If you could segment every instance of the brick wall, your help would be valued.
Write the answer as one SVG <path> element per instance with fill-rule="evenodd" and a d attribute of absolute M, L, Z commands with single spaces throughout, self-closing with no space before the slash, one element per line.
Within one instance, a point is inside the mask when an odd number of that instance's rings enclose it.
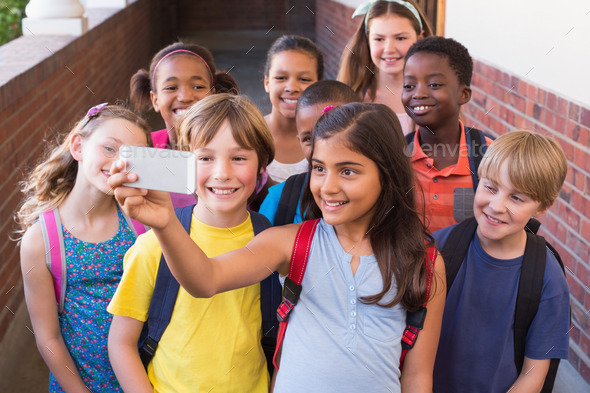
<path fill-rule="evenodd" d="M 274 25 L 276 29 L 285 30 L 287 18 L 286 16 L 288 1 L 253 0 L 249 1 L 235 0 L 221 1 L 201 0 L 176 0 L 178 12 L 178 24 L 183 32 L 189 32 L 203 30 L 253 30 L 257 29 L 268 30 Z"/>
<path fill-rule="evenodd" d="M 571 293 L 572 315 L 573 326 L 570 332 L 570 362 L 589 383 L 590 381 L 590 287 L 590 109 L 559 95 L 524 81 L 515 76 L 476 60 L 472 82 L 473 94 L 471 101 L 463 110 L 466 124 L 471 125 L 497 136 L 516 129 L 528 129 L 556 138 L 564 150 L 568 159 L 568 173 L 565 184 L 557 201 L 544 217 L 542 234 L 557 248 L 567 268 L 566 274 Z M 325 57 L 326 69 L 326 78 L 334 78 L 337 74 L 341 54 L 360 21 L 360 17 L 353 21 L 350 17 L 354 9 L 330 0 L 318 0 L 316 6 L 316 40 Z"/>
<path fill-rule="evenodd" d="M 354 19 L 350 18 L 354 11 L 354 9 L 330 0 L 318 0 L 316 6 L 316 43 L 324 55 L 325 69 L 325 79 L 335 79 L 338 72 L 340 57 L 348 42 L 356 30 L 361 20 L 361 16 Z"/>
<path fill-rule="evenodd" d="M 18 251 L 15 243 L 8 240 L 10 232 L 14 229 L 13 215 L 21 198 L 17 183 L 28 169 L 37 162 L 44 150 L 46 139 L 52 140 L 60 132 L 67 132 L 78 118 L 84 115 L 89 107 L 105 101 L 114 102 L 118 99 L 125 100 L 128 94 L 130 76 L 138 69 L 147 65 L 153 54 L 161 45 L 162 37 L 160 31 L 153 29 L 153 25 L 162 24 L 159 1 L 138 0 L 123 10 L 112 15 L 112 10 L 88 10 L 91 31 L 79 38 L 63 36 L 49 37 L 21 37 L 0 48 L 0 155 L 2 159 L 0 166 L 0 187 L 2 194 L 0 205 L 0 342 L 13 319 L 14 313 L 24 301 Z M 32 57 L 40 59 L 30 64 L 26 61 Z"/>

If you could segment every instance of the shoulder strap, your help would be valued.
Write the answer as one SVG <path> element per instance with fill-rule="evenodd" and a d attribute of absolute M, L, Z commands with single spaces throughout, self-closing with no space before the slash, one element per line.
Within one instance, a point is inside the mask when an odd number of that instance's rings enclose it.
<path fill-rule="evenodd" d="M 472 239 L 475 233 L 477 226 L 477 222 L 475 218 L 471 217 L 456 225 L 451 231 L 446 241 L 441 250 L 441 254 L 445 262 L 447 290 L 447 295 L 463 262 Z"/>
<path fill-rule="evenodd" d="M 525 353 L 526 337 L 530 326 L 537 312 L 541 297 L 546 261 L 547 248 L 553 249 L 545 240 L 542 236 L 537 235 L 527 232 L 527 241 L 524 254 L 516 302 L 516 306 L 514 328 L 514 348 L 515 356 L 514 360 L 519 374 L 522 369 Z M 553 387 L 560 359 L 550 359 L 550 364 L 541 393 L 549 393 L 553 391 Z M 556 258 L 564 270 L 561 259 L 557 253 Z"/>
<path fill-rule="evenodd" d="M 260 302 L 262 321 L 262 336 L 261 344 L 267 360 L 267 365 L 270 375 L 272 375 L 273 367 L 273 356 L 276 349 L 276 340 L 279 328 L 279 323 L 276 317 L 276 311 L 281 302 L 281 287 L 278 272 L 274 272 L 260 283 L 260 294 L 261 292 Z M 261 214 L 256 212 L 250 211 L 250 215 L 255 236 L 272 225 L 269 220 Z"/>
<path fill-rule="evenodd" d="M 417 311 L 407 311 L 406 316 L 406 327 L 402 336 L 402 351 L 400 359 L 400 370 L 402 369 L 404 361 L 408 351 L 412 349 L 418 337 L 419 333 L 423 328 L 425 319 L 426 317 L 428 300 L 430 296 L 434 274 L 434 270 L 437 254 L 437 250 L 433 245 L 427 249 L 427 254 L 425 258 L 427 288 L 426 297 L 426 301 Z"/>
<path fill-rule="evenodd" d="M 45 250 L 46 266 L 52 275 L 55 294 L 59 313 L 63 313 L 67 280 L 65 260 L 65 251 L 61 221 L 59 215 L 58 208 L 44 212 L 39 217 Z"/>
<path fill-rule="evenodd" d="M 474 193 L 477 188 L 479 182 L 478 173 L 478 169 L 488 146 L 487 144 L 486 137 L 490 139 L 495 139 L 481 130 L 470 127 L 464 126 L 466 137 L 466 142 L 468 150 L 468 155 L 473 185 Z"/>
<path fill-rule="evenodd" d="M 148 313 L 148 319 L 143 328 L 140 338 L 139 345 L 140 357 L 145 369 L 153 358 L 159 342 L 170 321 L 174 308 L 179 288 L 179 284 L 171 273 L 165 259 L 164 254 L 162 254 L 154 288 Z M 190 229 L 193 209 L 194 205 L 178 208 L 175 212 L 185 230 L 190 234 Z"/>
<path fill-rule="evenodd" d="M 413 131 L 405 135 L 406 143 L 407 141 L 408 146 L 412 146 L 411 145 L 413 142 L 415 135 L 416 131 Z"/>
<path fill-rule="evenodd" d="M 293 223 L 296 212 L 299 199 L 307 174 L 306 172 L 291 176 L 286 180 L 279 202 L 274 222 L 275 226 L 290 224 L 288 223 Z"/>
<path fill-rule="evenodd" d="M 301 290 L 301 285 L 307 265 L 310 250 L 315 231 L 320 219 L 304 221 L 301 225 L 296 236 L 290 262 L 289 274 L 285 281 L 283 293 L 283 300 L 277 310 L 277 319 L 281 322 L 277 340 L 276 351 L 274 355 L 273 362 L 276 369 L 278 369 L 276 358 L 277 353 L 281 346 L 287 327 L 289 314 L 298 301 Z"/>
<path fill-rule="evenodd" d="M 146 232 L 149 228 L 143 224 L 133 219 L 132 219 L 128 216 L 121 210 L 121 212 L 128 226 L 136 237 Z"/>

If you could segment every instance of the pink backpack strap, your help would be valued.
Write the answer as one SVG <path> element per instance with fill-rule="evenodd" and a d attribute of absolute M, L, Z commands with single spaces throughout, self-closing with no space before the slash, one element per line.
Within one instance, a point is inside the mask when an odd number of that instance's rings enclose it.
<path fill-rule="evenodd" d="M 288 318 L 291 311 L 297 303 L 301 290 L 301 285 L 308 261 L 311 245 L 315 231 L 320 219 L 304 221 L 300 227 L 296 236 L 293 248 L 288 276 L 285 280 L 282 302 L 277 310 L 277 317 L 280 322 L 275 353 L 273 359 L 273 363 L 276 369 L 278 369 L 276 356 L 282 344 L 288 323 Z"/>
<path fill-rule="evenodd" d="M 151 134 L 153 146 L 156 148 L 159 148 L 166 149 L 168 144 L 169 138 L 168 132 L 166 128 L 161 130 L 152 132 Z"/>
<path fill-rule="evenodd" d="M 64 304 L 67 281 L 65 258 L 65 252 L 62 227 L 61 222 L 57 208 L 52 210 L 44 212 L 39 216 L 45 249 L 46 265 L 52 275 L 56 299 L 58 306 L 58 312 L 62 313 L 64 309 Z"/>
<path fill-rule="evenodd" d="M 122 213 L 126 221 L 128 226 L 136 237 L 144 233 L 148 230 L 149 230 L 149 227 L 133 219 L 132 219 L 128 216 L 121 210 Z"/>
<path fill-rule="evenodd" d="M 402 335 L 402 351 L 400 359 L 400 370 L 403 368 L 403 364 L 408 351 L 413 347 L 423 326 L 427 311 L 427 300 L 416 312 L 406 312 L 406 327 Z M 427 286 L 426 299 L 430 298 L 434 273 L 434 267 L 438 251 L 433 245 L 427 249 L 427 255 L 425 260 L 426 270 L 426 276 Z"/>

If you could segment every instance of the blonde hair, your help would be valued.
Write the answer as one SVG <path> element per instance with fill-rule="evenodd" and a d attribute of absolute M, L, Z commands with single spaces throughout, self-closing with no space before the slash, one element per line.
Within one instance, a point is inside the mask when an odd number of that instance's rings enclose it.
<path fill-rule="evenodd" d="M 337 80 L 349 85 L 359 96 L 362 101 L 365 89 L 367 89 L 372 102 L 375 98 L 376 93 L 375 78 L 375 65 L 371 59 L 368 37 L 370 28 L 365 26 L 365 19 L 364 18 L 346 47 L 351 49 L 344 50 L 341 59 Z M 421 30 L 419 22 L 411 11 L 405 6 L 394 2 L 382 1 L 378 1 L 370 8 L 366 24 L 370 25 L 370 21 L 374 18 L 393 14 L 408 19 L 411 23 L 418 37 L 423 30 L 423 37 L 427 37 L 433 35 L 432 29 L 421 8 L 414 0 L 408 0 L 415 8 L 419 14 L 423 28 Z"/>
<path fill-rule="evenodd" d="M 41 213 L 58 207 L 72 190 L 75 184 L 78 168 L 78 163 L 72 156 L 70 152 L 70 142 L 73 136 L 77 134 L 84 138 L 88 137 L 105 122 L 112 119 L 121 119 L 129 121 L 143 130 L 147 138 L 148 146 L 152 146 L 150 130 L 146 122 L 135 113 L 119 105 L 108 105 L 93 114 L 87 115 L 76 123 L 72 130 L 64 137 L 58 145 L 47 150 L 43 158 L 40 162 L 19 185 L 24 196 L 23 201 L 14 219 L 20 228 L 14 232 L 18 235 L 15 240 L 19 240 L 27 229 L 36 221 Z"/>
<path fill-rule="evenodd" d="M 227 119 L 230 124 L 233 138 L 242 147 L 256 152 L 258 159 L 258 171 L 265 168 L 274 158 L 275 151 L 272 136 L 262 115 L 256 106 L 246 97 L 242 95 L 233 95 L 226 92 L 208 96 L 198 102 L 187 111 L 176 128 L 178 146 L 180 150 L 190 151 L 208 144 L 214 138 L 223 122 Z"/>
<path fill-rule="evenodd" d="M 499 174 L 503 164 L 507 164 L 508 177 L 511 184 L 515 189 L 541 204 L 542 209 L 548 208 L 555 201 L 564 182 L 567 172 L 567 160 L 562 149 L 555 140 L 530 131 L 514 131 L 501 136 L 491 144 L 483 158 L 478 171 L 478 177 L 486 178 L 499 183 Z"/>

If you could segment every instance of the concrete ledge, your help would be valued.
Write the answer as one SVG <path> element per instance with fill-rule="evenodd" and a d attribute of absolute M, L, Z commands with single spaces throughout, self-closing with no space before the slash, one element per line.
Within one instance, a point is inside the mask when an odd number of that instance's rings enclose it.
<path fill-rule="evenodd" d="M 23 18 L 22 21 L 23 35 L 45 35 L 49 34 L 54 35 L 65 35 L 80 36 L 84 34 L 88 31 L 88 18 L 84 16 L 80 18 L 57 18 L 45 19 Z"/>

